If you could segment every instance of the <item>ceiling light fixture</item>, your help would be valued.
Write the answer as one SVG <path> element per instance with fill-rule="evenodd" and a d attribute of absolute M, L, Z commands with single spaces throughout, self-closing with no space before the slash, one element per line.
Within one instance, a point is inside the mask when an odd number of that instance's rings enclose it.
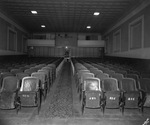
<path fill-rule="evenodd" d="M 45 25 L 41 25 L 42 29 L 43 28 L 47 27 Z"/>
<path fill-rule="evenodd" d="M 37 14 L 37 11 L 31 11 L 32 14 Z"/>
<path fill-rule="evenodd" d="M 94 12 L 94 15 L 97 16 L 101 13 L 98 12 Z"/>
<path fill-rule="evenodd" d="M 92 26 L 87 26 L 87 29 L 90 29 L 91 27 Z"/>

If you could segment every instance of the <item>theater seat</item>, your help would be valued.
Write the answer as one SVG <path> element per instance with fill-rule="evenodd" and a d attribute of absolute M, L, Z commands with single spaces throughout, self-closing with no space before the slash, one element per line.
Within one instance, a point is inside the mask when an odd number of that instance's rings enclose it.
<path fill-rule="evenodd" d="M 102 93 L 100 84 L 100 80 L 97 78 L 88 78 L 84 80 L 84 84 L 83 95 L 81 101 L 82 99 L 82 115 L 84 112 L 84 108 L 89 108 L 93 109 L 98 108 L 102 108 L 102 101 L 101 103 Z"/>
<path fill-rule="evenodd" d="M 18 77 L 12 76 L 8 76 L 4 78 L 2 83 L 2 87 L 0 91 L 0 109 L 13 109 L 18 107 L 17 95 L 19 88 L 19 82 L 17 78 Z"/>
<path fill-rule="evenodd" d="M 94 78 L 94 74 L 92 73 L 88 73 L 84 72 L 86 73 L 81 74 L 81 81 L 80 82 L 82 83 L 79 83 L 79 87 L 78 90 L 79 88 L 80 99 L 81 101 L 82 95 L 82 91 L 84 87 L 84 80 L 87 78 Z"/>
<path fill-rule="evenodd" d="M 40 90 L 41 91 L 39 79 L 36 77 L 24 77 L 22 80 L 21 87 L 18 93 L 19 106 L 18 111 L 22 108 L 20 107 L 37 107 L 37 108 L 38 114 L 41 106 L 41 94 Z"/>
<path fill-rule="evenodd" d="M 150 78 L 142 78 L 140 79 L 139 80 L 139 88 L 141 92 L 142 90 L 142 102 L 144 107 L 150 107 Z"/>
<path fill-rule="evenodd" d="M 118 87 L 118 83 L 117 79 L 113 78 L 107 78 L 105 79 L 101 82 L 102 90 L 104 93 L 105 104 L 105 108 L 120 108 L 122 111 L 123 106 L 121 100 L 121 93 Z"/>
<path fill-rule="evenodd" d="M 122 100 L 124 104 L 124 108 L 130 108 L 134 109 L 132 108 L 137 108 L 141 111 L 142 111 L 142 107 L 141 103 L 142 99 L 140 91 L 139 92 L 136 85 L 136 81 L 134 79 L 130 78 L 123 78 L 121 82 L 120 81 L 120 86 L 123 93 L 122 96 Z"/>
<path fill-rule="evenodd" d="M 46 76 L 47 75 L 43 72 L 35 72 L 30 75 L 33 77 L 37 77 L 40 81 L 42 93 L 44 99 L 45 101 L 46 97 L 48 90 L 48 84 Z"/>

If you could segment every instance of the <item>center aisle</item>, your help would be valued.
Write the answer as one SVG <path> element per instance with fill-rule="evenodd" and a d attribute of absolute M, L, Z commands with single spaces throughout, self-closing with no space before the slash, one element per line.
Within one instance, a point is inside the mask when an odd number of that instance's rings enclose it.
<path fill-rule="evenodd" d="M 73 100 L 72 95 L 72 85 L 71 80 L 72 82 L 71 77 L 71 66 L 70 62 L 65 62 L 61 72 L 59 81 L 58 82 L 52 97 L 51 100 L 51 101 L 49 105 L 49 109 L 46 114 L 47 114 L 47 117 L 52 118 L 56 117 L 63 118 L 72 117 Z"/>

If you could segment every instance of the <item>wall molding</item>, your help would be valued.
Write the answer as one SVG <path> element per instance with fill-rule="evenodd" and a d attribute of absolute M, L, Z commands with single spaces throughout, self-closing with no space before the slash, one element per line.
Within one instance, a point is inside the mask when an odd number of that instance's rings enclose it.
<path fill-rule="evenodd" d="M 132 48 L 132 44 L 131 41 L 132 43 L 131 38 L 132 37 L 131 35 L 132 31 L 131 33 L 132 24 L 133 25 L 141 21 L 142 25 L 142 27 L 141 31 L 142 29 L 141 34 L 142 32 L 141 37 L 142 37 L 141 40 L 142 38 L 141 43 L 141 48 L 143 48 L 144 44 L 144 15 L 141 16 L 137 18 L 131 22 L 129 23 L 128 28 L 128 50 L 129 52 Z M 136 48 L 135 47 L 135 49 L 136 49 Z"/>
<path fill-rule="evenodd" d="M 120 52 L 121 50 L 121 29 L 118 30 L 113 33 L 113 52 Z M 119 33 L 119 37 L 120 43 L 119 44 L 119 48 L 117 48 L 116 43 L 117 45 L 116 40 L 117 39 L 115 39 L 117 34 Z M 117 50 L 116 51 L 116 49 L 117 49 Z"/>
<path fill-rule="evenodd" d="M 26 53 L 27 51 L 27 37 L 24 35 L 22 35 L 22 42 L 21 40 L 22 43 L 21 48 L 22 46 L 21 51 L 21 52 Z M 24 39 L 26 39 L 26 44 L 25 42 L 26 50 L 24 50 L 24 49 Z"/>
<path fill-rule="evenodd" d="M 9 38 L 9 33 L 10 31 L 14 32 L 15 36 L 15 40 L 14 51 L 17 51 L 17 31 L 10 27 L 8 27 L 7 30 L 7 50 L 9 50 L 9 41 L 10 43 Z"/>
<path fill-rule="evenodd" d="M 109 46 L 108 47 L 109 41 L 109 37 L 108 35 L 105 39 L 104 48 L 105 48 L 104 53 L 107 54 L 108 54 Z"/>

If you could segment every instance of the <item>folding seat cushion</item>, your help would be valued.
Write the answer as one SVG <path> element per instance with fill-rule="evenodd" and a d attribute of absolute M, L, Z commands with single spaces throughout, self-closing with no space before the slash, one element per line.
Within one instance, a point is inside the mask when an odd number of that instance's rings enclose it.
<path fill-rule="evenodd" d="M 143 103 L 142 101 L 144 107 L 150 107 L 150 78 L 142 78 L 140 79 L 139 80 L 139 88 L 143 93 L 143 100 L 142 98 Z"/>
<path fill-rule="evenodd" d="M 17 102 L 16 98 L 17 96 L 17 92 L 19 88 L 18 85 L 19 83 L 17 77 L 13 76 L 8 76 L 3 79 L 2 87 L 0 93 L 0 108 L 3 109 L 12 109 L 16 108 L 16 104 Z"/>
<path fill-rule="evenodd" d="M 106 108 L 119 108 L 120 106 L 121 100 L 120 91 L 118 87 L 118 83 L 117 79 L 113 78 L 105 78 L 107 79 L 103 79 L 102 83 L 101 81 L 102 85 L 102 89 L 104 93 L 105 97 L 105 102 L 106 100 L 105 104 Z"/>
<path fill-rule="evenodd" d="M 125 103 L 124 108 L 139 108 L 139 103 L 140 103 L 139 101 L 141 97 L 140 98 L 140 93 L 137 89 L 136 85 L 136 81 L 134 79 L 130 78 L 123 78 L 120 84 L 121 84 L 120 86 L 122 91 L 124 92 L 124 105 Z"/>

